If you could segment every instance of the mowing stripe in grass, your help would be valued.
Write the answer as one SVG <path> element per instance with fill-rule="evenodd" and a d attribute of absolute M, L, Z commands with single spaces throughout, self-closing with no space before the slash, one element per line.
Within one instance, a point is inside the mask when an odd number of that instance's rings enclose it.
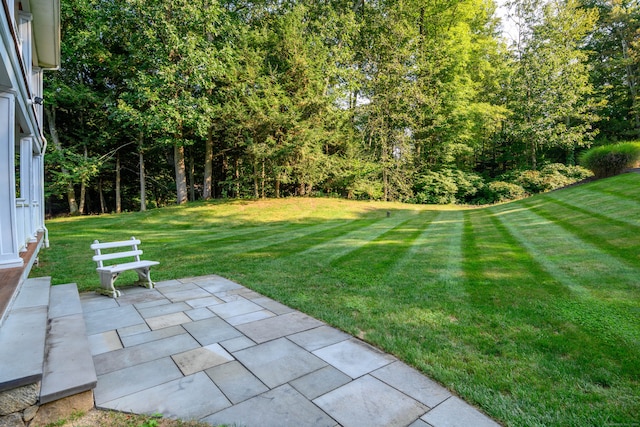
<path fill-rule="evenodd" d="M 441 212 L 431 221 L 425 224 L 426 226 L 413 242 L 403 258 L 398 260 L 393 268 L 389 270 L 388 276 L 404 277 L 407 285 L 414 287 L 413 295 L 428 287 L 438 286 L 437 293 L 443 292 L 455 300 L 464 299 L 465 293 L 462 281 L 462 251 L 463 215 L 462 211 L 454 211 L 450 212 Z"/>
<path fill-rule="evenodd" d="M 512 307 L 515 311 L 510 311 L 508 315 L 516 315 L 521 308 L 515 305 L 515 301 L 526 304 L 532 304 L 532 300 L 521 300 L 522 293 L 543 299 L 550 296 L 557 297 L 569 296 L 569 291 L 558 287 L 554 278 L 526 247 L 522 246 L 505 225 L 486 211 L 476 212 L 465 212 L 465 225 L 463 245 L 463 266 L 468 293 L 477 299 L 472 303 L 489 307 L 500 306 Z"/>
<path fill-rule="evenodd" d="M 264 256 L 272 258 L 289 257 L 296 257 L 300 263 L 300 254 L 304 252 L 304 258 L 308 258 L 309 251 L 313 251 L 318 245 L 324 245 L 349 233 L 353 233 L 373 226 L 381 220 L 379 219 L 366 219 L 362 220 L 352 220 L 344 222 L 333 228 L 325 230 L 321 230 L 314 233 L 296 238 L 285 242 L 250 250 L 245 253 L 248 255 Z"/>
<path fill-rule="evenodd" d="M 605 197 L 607 203 L 603 203 L 603 196 L 595 192 L 579 190 L 571 191 L 567 190 L 565 194 L 561 192 L 556 192 L 548 193 L 543 196 L 530 199 L 533 201 L 537 201 L 546 199 L 559 200 L 567 204 L 580 210 L 598 214 L 614 220 L 634 226 L 640 226 L 640 213 L 639 207 L 640 196 L 636 201 L 609 196 Z"/>
<path fill-rule="evenodd" d="M 174 231 L 170 233 L 155 232 L 154 234 L 148 234 L 149 238 L 145 242 L 162 244 L 166 247 L 179 248 L 196 244 L 199 245 L 207 245 L 211 244 L 213 249 L 217 247 L 235 244 L 242 244 L 242 242 L 252 242 L 258 239 L 277 234 L 287 232 L 292 226 L 303 227 L 299 224 L 294 225 L 286 223 L 280 223 L 276 224 L 267 224 L 260 226 L 248 227 L 242 230 L 227 230 L 216 227 L 211 227 L 209 233 L 205 233 L 202 229 L 198 230 L 184 230 L 177 233 Z M 190 233 L 198 240 L 194 241 L 188 237 Z M 202 239 L 204 234 L 207 239 Z"/>
<path fill-rule="evenodd" d="M 391 229 L 406 221 L 409 215 L 414 216 L 417 212 L 409 211 L 395 213 L 389 218 L 379 220 L 372 223 L 368 223 L 367 227 L 358 229 L 319 244 L 304 251 L 298 254 L 302 256 L 325 260 L 331 262 L 344 257 L 368 243 L 377 239 L 382 235 Z"/>
<path fill-rule="evenodd" d="M 363 242 L 350 242 L 353 248 L 339 257 L 331 258 L 331 264 L 337 268 L 346 269 L 353 269 L 354 275 L 361 273 L 369 274 L 384 272 L 398 261 L 411 247 L 414 240 L 437 213 L 431 212 L 417 214 L 413 213 L 409 218 L 405 216 L 396 218 L 393 223 L 389 222 L 383 233 L 378 233 L 376 237 Z"/>
<path fill-rule="evenodd" d="M 318 233 L 340 226 L 343 222 L 322 222 L 314 225 L 304 224 L 292 224 L 282 229 L 274 230 L 266 230 L 262 233 L 260 238 L 248 239 L 243 239 L 240 242 L 226 245 L 224 250 L 225 254 L 231 254 L 244 253 L 249 251 L 253 251 L 270 246 L 284 243 L 301 237 Z"/>
<path fill-rule="evenodd" d="M 388 351 L 394 351 L 408 361 L 444 383 L 449 383 L 447 370 L 436 366 L 441 362 L 433 357 L 435 348 L 443 352 L 447 348 L 456 353 L 458 346 L 454 331 L 460 307 L 467 305 L 461 267 L 462 257 L 461 247 L 463 224 L 461 211 L 455 212 L 441 212 L 429 222 L 424 222 L 422 230 L 415 237 L 410 247 L 401 258 L 391 265 L 386 274 L 380 278 L 380 282 L 392 284 L 384 295 L 378 295 L 379 319 L 372 321 L 365 319 L 361 320 L 362 327 L 368 331 L 365 337 Z M 412 343 L 410 337 L 420 338 Z"/>
<path fill-rule="evenodd" d="M 571 320 L 583 325 L 606 340 L 617 338 L 631 345 L 640 343 L 640 331 L 636 326 L 638 319 L 638 298 L 629 305 L 627 299 L 630 292 L 640 297 L 640 270 L 620 261 L 529 210 L 516 209 L 496 212 L 498 218 L 515 238 L 520 242 L 548 273 L 565 286 L 573 291 L 580 299 L 566 305 L 559 301 L 565 314 L 571 317 Z M 590 307 L 590 313 L 584 313 L 584 307 Z M 541 230 L 545 230 L 545 235 L 541 235 Z M 547 236 L 556 236 L 552 240 Z"/>
<path fill-rule="evenodd" d="M 637 202 L 638 196 L 634 194 L 623 194 L 619 192 L 615 189 L 601 188 L 594 188 L 590 190 L 594 193 L 594 197 L 598 192 L 603 196 L 610 197 L 612 196 L 616 198 L 628 200 L 632 202 Z"/>
<path fill-rule="evenodd" d="M 528 206 L 532 211 L 562 227 L 568 232 L 575 235 L 615 257 L 629 264 L 632 268 L 640 262 L 640 239 L 634 241 L 627 238 L 631 234 L 640 235 L 640 227 L 582 209 L 555 199 L 548 198 L 549 203 L 534 203 L 530 201 L 521 201 L 524 205 Z"/>
<path fill-rule="evenodd" d="M 638 373 L 637 315 L 633 307 L 637 302 L 625 305 L 616 300 L 603 302 L 597 299 L 583 298 L 584 293 L 572 293 L 553 276 L 558 266 L 551 273 L 538 245 L 545 245 L 545 237 L 565 233 L 553 228 L 542 237 L 538 233 L 543 221 L 517 203 L 494 209 L 503 215 L 488 215 L 491 211 L 465 213 L 468 222 L 465 226 L 465 272 L 469 278 L 469 291 L 473 304 L 469 312 L 477 328 L 470 328 L 463 336 L 470 340 L 472 359 L 478 361 L 478 353 L 487 352 L 485 363 L 493 366 L 490 378 L 483 378 L 484 372 L 480 371 L 467 381 L 462 381 L 456 388 L 460 393 L 490 407 L 499 418 L 512 418 L 522 411 L 528 415 L 523 425 L 603 425 L 611 413 L 609 393 L 619 395 L 634 387 L 632 378 Z M 485 382 L 494 390 L 506 390 L 499 398 L 506 403 L 497 407 L 493 403 L 497 397 L 484 391 L 478 384 Z M 522 245 L 521 240 L 525 232 L 536 239 L 535 245 Z M 577 413 L 572 410 L 573 406 L 594 409 Z M 632 413 L 634 404 L 625 404 L 627 413 Z M 490 358 L 494 351 L 497 358 Z"/>
<path fill-rule="evenodd" d="M 570 295 L 569 291 L 557 285 L 555 281 L 525 249 L 521 247 L 500 221 L 490 216 L 486 210 L 464 212 L 463 263 L 466 289 L 469 296 L 467 303 L 459 308 L 458 314 L 460 331 L 456 334 L 461 348 L 448 365 L 455 373 L 454 379 L 457 392 L 487 408 L 495 416 L 505 419 L 521 418 L 521 414 L 535 414 L 522 425 L 546 425 L 538 421 L 549 412 L 535 397 L 538 392 L 551 396 L 543 402 L 554 400 L 554 386 L 549 386 L 549 376 L 558 377 L 555 373 L 540 372 L 539 365 L 541 360 L 557 351 L 547 340 L 559 326 L 549 310 L 550 301 Z M 489 384 L 493 393 L 487 393 L 485 384 Z M 503 402 L 497 408 L 493 404 L 496 400 Z M 486 370 L 484 366 L 492 366 L 492 370 Z M 544 387 L 544 392 L 535 390 Z"/>
<path fill-rule="evenodd" d="M 346 257 L 350 252 L 360 250 L 365 246 L 391 230 L 400 226 L 418 215 L 419 211 L 403 210 L 394 213 L 390 218 L 382 217 L 361 219 L 333 228 L 302 236 L 269 246 L 261 246 L 257 249 L 248 246 L 246 252 L 231 254 L 229 259 L 241 257 L 245 270 L 252 270 L 250 281 L 253 287 L 269 296 L 278 298 L 299 309 L 306 309 L 305 304 L 313 304 L 306 292 L 302 292 L 295 284 L 301 280 L 307 284 L 305 289 L 312 291 L 317 287 L 343 286 L 346 278 L 331 274 L 335 269 L 330 263 L 341 256 Z M 220 256 L 226 258 L 226 248 Z"/>
<path fill-rule="evenodd" d="M 640 197 L 639 193 L 640 185 L 640 173 L 625 173 L 609 179 L 598 180 L 586 186 L 589 192 L 600 192 L 608 197 L 613 196 L 617 198 L 625 198 L 637 202 Z"/>
<path fill-rule="evenodd" d="M 617 289 L 632 290 L 639 290 L 638 278 L 640 273 L 639 269 L 628 265 L 609 255 L 575 235 L 568 232 L 561 227 L 528 209 L 502 209 L 494 210 L 494 214 L 514 236 L 541 264 L 551 275 L 564 284 L 576 290 L 589 288 L 591 292 L 598 291 L 601 287 L 600 279 L 608 279 L 611 283 L 608 291 Z M 598 274 L 584 277 L 584 271 L 591 271 Z M 575 282 L 574 278 L 580 278 L 581 284 Z"/>

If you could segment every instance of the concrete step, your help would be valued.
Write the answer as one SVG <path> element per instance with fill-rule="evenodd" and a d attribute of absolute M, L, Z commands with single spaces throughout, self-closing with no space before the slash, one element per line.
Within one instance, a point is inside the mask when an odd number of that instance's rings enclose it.
<path fill-rule="evenodd" d="M 0 391 L 11 389 L 38 382 L 42 379 L 44 353 L 51 279 L 47 277 L 42 278 L 27 279 L 22 285 L 0 329 Z"/>
<path fill-rule="evenodd" d="M 41 404 L 53 401 L 95 388 L 97 381 L 96 373 L 87 337 L 83 313 L 76 284 L 55 285 L 51 289 L 48 319 L 48 328 L 44 356 L 43 373 L 40 398 Z"/>

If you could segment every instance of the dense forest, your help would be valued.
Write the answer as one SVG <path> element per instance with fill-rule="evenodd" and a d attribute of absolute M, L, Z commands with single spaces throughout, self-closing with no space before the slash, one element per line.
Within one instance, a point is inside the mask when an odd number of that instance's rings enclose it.
<path fill-rule="evenodd" d="M 61 3 L 63 65 L 59 72 L 47 73 L 45 84 L 46 128 L 48 133 L 47 178 L 50 214 L 118 212 L 212 198 L 253 198 L 321 195 L 424 203 L 491 201 L 484 188 L 511 191 L 516 179 L 560 171 L 567 175 L 582 173 L 574 167 L 581 151 L 594 145 L 640 138 L 640 4 L 635 0 L 509 0 L 499 10 L 495 0 L 155 0 L 66 0 Z"/>

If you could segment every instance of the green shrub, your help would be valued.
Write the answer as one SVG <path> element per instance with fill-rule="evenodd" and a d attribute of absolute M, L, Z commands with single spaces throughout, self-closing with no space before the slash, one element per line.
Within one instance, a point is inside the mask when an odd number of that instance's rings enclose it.
<path fill-rule="evenodd" d="M 530 170 L 526 170 L 520 172 L 515 179 L 514 183 L 520 186 L 529 194 L 535 194 L 549 190 L 547 181 L 540 171 Z"/>
<path fill-rule="evenodd" d="M 640 141 L 636 141 L 596 147 L 586 151 L 580 157 L 580 163 L 592 171 L 596 177 L 601 178 L 613 176 L 623 172 L 626 168 L 637 166 L 640 162 Z"/>
<path fill-rule="evenodd" d="M 502 202 L 512 200 L 519 199 L 525 197 L 527 193 L 523 187 L 517 184 L 501 181 L 496 181 L 489 183 L 486 187 L 484 201 L 488 203 Z"/>
<path fill-rule="evenodd" d="M 458 187 L 452 177 L 439 172 L 432 171 L 428 171 L 417 178 L 414 187 L 414 202 L 420 204 L 448 204 L 455 203 Z"/>
<path fill-rule="evenodd" d="M 455 169 L 446 169 L 439 171 L 428 171 L 418 177 L 413 187 L 414 195 L 412 202 L 420 204 L 439 204 L 468 203 L 473 201 L 484 186 L 484 181 L 480 176 Z"/>
<path fill-rule="evenodd" d="M 570 179 L 571 179 L 571 183 L 585 179 L 594 175 L 589 169 L 581 166 L 568 166 L 561 163 L 553 163 L 544 166 L 541 171 L 546 175 L 559 174 Z"/>
<path fill-rule="evenodd" d="M 456 203 L 479 204 L 488 204 L 521 198 L 530 195 L 553 190 L 564 186 L 569 185 L 593 175 L 588 169 L 578 166 L 568 166 L 559 163 L 547 164 L 539 171 L 529 170 L 508 172 L 502 175 L 495 181 L 488 185 L 484 181 L 482 177 L 476 174 L 454 169 L 445 169 L 438 171 L 428 171 L 419 176 L 415 181 L 413 188 L 414 197 L 408 201 L 420 204 L 449 204 Z"/>
<path fill-rule="evenodd" d="M 455 183 L 457 187 L 456 198 L 456 203 L 466 203 L 471 202 L 475 199 L 477 194 L 481 192 L 485 185 L 483 178 L 476 174 L 462 171 L 457 169 L 451 170 L 443 170 L 442 173 L 451 178 Z"/>
<path fill-rule="evenodd" d="M 357 180 L 348 187 L 349 194 L 349 198 L 353 198 L 363 200 L 378 200 L 382 199 L 383 195 L 383 189 L 382 184 L 374 181 L 362 178 Z"/>
<path fill-rule="evenodd" d="M 578 166 L 569 166 L 559 163 L 554 163 L 543 166 L 539 171 L 534 170 L 514 171 L 510 172 L 499 177 L 500 181 L 511 182 L 517 184 L 524 188 L 527 193 L 531 195 L 549 191 L 575 183 L 593 175 L 588 169 Z"/>

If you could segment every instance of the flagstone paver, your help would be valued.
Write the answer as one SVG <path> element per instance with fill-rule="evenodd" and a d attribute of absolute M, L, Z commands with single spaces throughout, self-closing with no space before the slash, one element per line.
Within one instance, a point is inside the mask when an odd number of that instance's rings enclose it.
<path fill-rule="evenodd" d="M 141 391 L 183 376 L 173 361 L 169 356 L 161 359 L 135 365 L 98 376 L 98 382 L 94 392 L 95 404 L 100 407 L 107 402 L 136 392 Z"/>
<path fill-rule="evenodd" d="M 216 315 L 205 307 L 201 307 L 203 308 L 198 308 L 191 310 L 186 311 L 184 312 L 190 319 L 195 321 L 215 317 Z"/>
<path fill-rule="evenodd" d="M 197 299 L 202 298 L 210 297 L 210 293 L 203 289 L 199 288 L 190 289 L 184 290 L 181 289 L 169 292 L 163 291 L 164 296 L 169 299 L 173 302 L 178 302 Z"/>
<path fill-rule="evenodd" d="M 137 413 L 162 413 L 165 417 L 201 420 L 215 425 L 222 424 L 244 426 L 327 426 L 331 427 L 390 426 L 434 427 L 467 426 L 494 427 L 495 422 L 439 385 L 395 358 L 341 331 L 226 279 L 213 275 L 159 282 L 155 289 L 121 288 L 123 295 L 117 299 L 89 294 L 82 295 L 81 301 L 98 380 L 94 394 L 97 407 Z"/>
<path fill-rule="evenodd" d="M 431 408 L 432 408 L 449 398 L 451 394 L 448 390 L 424 376 L 414 369 L 398 361 L 372 372 L 371 375 L 381 380 Z"/>
<path fill-rule="evenodd" d="M 241 333 L 223 320 L 217 317 L 211 318 L 193 322 L 183 325 L 184 328 L 203 346 L 242 336 L 242 333 Z"/>
<path fill-rule="evenodd" d="M 276 340 L 261 344 L 233 353 L 235 358 L 255 374 L 264 383 L 269 387 L 272 388 L 295 379 L 328 365 L 317 357 L 301 348 L 285 338 L 281 338 Z"/>
<path fill-rule="evenodd" d="M 131 334 L 123 334 L 118 331 L 122 344 L 127 347 L 133 347 L 133 346 L 145 343 L 186 333 L 185 329 L 179 325 L 156 330 L 149 330 L 148 328 L 142 332 Z"/>
<path fill-rule="evenodd" d="M 138 309 L 142 317 L 146 318 L 150 318 L 170 314 L 183 312 L 191 309 L 191 306 L 183 302 L 177 303 L 172 303 L 168 302 L 161 305 L 155 305 Z"/>
<path fill-rule="evenodd" d="M 233 361 L 206 370 L 207 374 L 211 379 L 222 391 L 229 400 L 234 403 L 238 403 L 270 390 L 252 373 L 237 361 Z"/>
<path fill-rule="evenodd" d="M 229 425 L 275 427 L 287 426 L 312 427 L 332 427 L 336 425 L 335 421 L 287 383 L 277 388 L 221 411 L 203 419 L 206 422 L 216 425 L 225 424 Z"/>
<path fill-rule="evenodd" d="M 295 334 L 288 337 L 291 340 L 307 350 L 312 351 L 347 340 L 351 338 L 349 335 L 338 330 L 327 326 L 322 326 L 313 329 Z"/>
<path fill-rule="evenodd" d="M 413 422 L 426 412 L 428 408 L 388 385 L 372 377 L 367 375 L 345 385 L 312 401 L 326 412 L 331 414 L 342 426 L 355 426 L 382 427 L 405 426 Z"/>
<path fill-rule="evenodd" d="M 262 320 L 240 325 L 236 328 L 247 336 L 258 343 L 262 343 L 323 325 L 320 321 L 298 312 L 291 312 L 283 315 Z"/>
<path fill-rule="evenodd" d="M 84 318 L 88 336 L 98 333 L 119 328 L 145 323 L 141 316 L 132 305 L 108 308 L 103 310 L 84 312 Z"/>
<path fill-rule="evenodd" d="M 90 349 L 93 356 L 104 353 L 116 350 L 123 348 L 122 343 L 118 334 L 115 330 L 114 330 L 92 335 L 87 337 L 88 339 Z"/>
<path fill-rule="evenodd" d="M 229 407 L 231 403 L 209 378 L 202 371 L 194 374 L 176 379 L 123 397 L 106 403 L 112 409 L 126 412 L 154 414 L 160 413 L 169 418 L 179 418 L 187 420 L 202 418 L 216 411 Z"/>
<path fill-rule="evenodd" d="M 453 396 L 424 415 L 421 419 L 435 427 L 464 427 L 468 426 L 481 427 L 499 427 L 499 424 L 455 396 Z"/>
<path fill-rule="evenodd" d="M 182 334 L 157 340 L 134 346 L 125 348 L 111 352 L 100 354 L 94 357 L 96 372 L 99 375 L 129 367 L 189 350 L 200 347 L 199 343 L 187 334 Z"/>
<path fill-rule="evenodd" d="M 145 323 L 136 324 L 131 326 L 116 329 L 117 333 L 121 339 L 124 337 L 138 334 L 151 331 L 150 327 Z"/>
<path fill-rule="evenodd" d="M 217 305 L 210 307 L 210 310 L 217 314 L 219 316 L 224 319 L 240 315 L 246 314 L 263 310 L 263 307 L 245 299 L 241 299 L 223 304 Z"/>
<path fill-rule="evenodd" d="M 145 319 L 151 330 L 157 330 L 173 326 L 191 322 L 191 318 L 181 311 L 181 312 L 172 313 L 150 318 Z"/>
<path fill-rule="evenodd" d="M 244 336 L 239 336 L 241 337 L 234 338 L 227 340 L 223 341 L 220 343 L 226 350 L 230 352 L 234 352 L 240 350 L 256 345 L 256 343 L 248 338 Z"/>
<path fill-rule="evenodd" d="M 354 339 L 350 339 L 319 349 L 312 353 L 336 367 L 343 372 L 355 379 L 365 374 L 389 364 L 396 360 L 392 357 L 366 344 Z"/>
<path fill-rule="evenodd" d="M 220 304 L 225 302 L 218 298 L 211 296 L 207 296 L 209 297 L 205 297 L 186 301 L 187 304 L 194 308 L 199 308 L 211 306 Z"/>
<path fill-rule="evenodd" d="M 172 357 L 174 361 L 185 376 L 211 368 L 234 360 L 232 356 L 217 343 L 198 348 L 174 355 Z"/>
<path fill-rule="evenodd" d="M 350 382 L 351 378 L 334 367 L 329 365 L 290 382 L 290 384 L 309 399 L 314 399 L 341 386 Z"/>
<path fill-rule="evenodd" d="M 235 326 L 256 321 L 264 319 L 275 316 L 275 314 L 267 310 L 259 310 L 261 311 L 256 311 L 226 318 L 225 320 L 231 325 Z"/>

